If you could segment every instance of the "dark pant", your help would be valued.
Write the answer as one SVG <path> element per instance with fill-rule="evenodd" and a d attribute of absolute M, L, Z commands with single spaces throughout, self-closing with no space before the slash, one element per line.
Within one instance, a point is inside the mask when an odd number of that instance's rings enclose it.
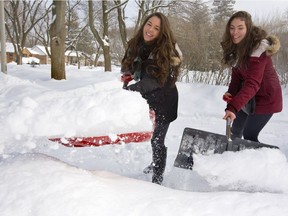
<path fill-rule="evenodd" d="M 232 137 L 232 139 L 236 137 L 240 138 L 244 137 L 244 139 L 250 140 L 252 141 L 259 142 L 258 137 L 258 136 L 260 132 L 271 118 L 273 114 L 252 114 L 248 115 L 244 112 L 241 110 L 237 113 L 236 118 L 233 122 L 231 130 L 232 134 L 231 139 Z"/>
<path fill-rule="evenodd" d="M 151 140 L 152 149 L 159 150 L 160 150 L 165 148 L 165 139 L 170 123 L 157 122 L 157 120 L 155 126 Z"/>
<path fill-rule="evenodd" d="M 165 145 L 165 139 L 170 123 L 165 123 L 156 121 L 156 122 L 153 134 L 151 141 L 152 149 L 152 157 L 154 166 L 153 167 L 153 171 L 152 182 L 154 183 L 161 184 L 163 180 L 163 175 L 165 170 L 167 154 L 167 149 Z"/>

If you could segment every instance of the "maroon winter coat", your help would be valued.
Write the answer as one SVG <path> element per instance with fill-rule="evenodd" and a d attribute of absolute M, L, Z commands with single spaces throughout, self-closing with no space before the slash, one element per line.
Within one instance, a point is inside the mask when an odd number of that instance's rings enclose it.
<path fill-rule="evenodd" d="M 228 92 L 234 97 L 227 105 L 227 109 L 235 113 L 239 111 L 253 96 L 255 96 L 256 102 L 255 114 L 269 114 L 276 113 L 282 111 L 282 92 L 278 76 L 273 66 L 271 55 L 277 52 L 280 46 L 279 40 L 274 37 L 271 37 L 270 40 L 272 40 L 272 44 L 270 45 L 267 40 L 263 40 L 260 46 L 253 52 L 248 61 L 248 65 L 246 69 L 237 67 L 232 69 L 232 75 L 231 82 L 229 85 Z"/>

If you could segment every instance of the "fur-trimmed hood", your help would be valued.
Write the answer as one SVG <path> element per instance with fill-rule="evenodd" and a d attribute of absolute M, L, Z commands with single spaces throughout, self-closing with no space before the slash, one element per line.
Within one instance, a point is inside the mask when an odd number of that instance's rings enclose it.
<path fill-rule="evenodd" d="M 175 49 L 176 49 L 180 57 L 180 58 L 175 56 L 171 57 L 170 64 L 173 66 L 177 66 L 181 64 L 179 63 L 181 63 L 183 59 L 183 55 L 182 52 L 179 47 L 177 43 L 175 45 Z"/>
<path fill-rule="evenodd" d="M 278 49 L 279 51 L 281 45 L 279 40 L 277 36 L 273 35 L 271 35 L 266 38 L 269 42 L 270 46 L 267 47 L 266 50 L 267 55 L 273 55 L 278 52 Z"/>
<path fill-rule="evenodd" d="M 181 59 L 177 57 L 171 57 L 171 59 L 170 63 L 172 66 L 176 66 L 180 65 L 181 61 Z"/>
<path fill-rule="evenodd" d="M 260 57 L 260 55 L 264 52 L 266 52 L 267 55 L 271 56 L 277 53 L 280 48 L 280 42 L 277 36 L 273 35 L 271 35 L 266 38 L 267 39 L 262 40 L 259 46 L 259 47 L 256 48 L 251 55 L 253 57 Z"/>

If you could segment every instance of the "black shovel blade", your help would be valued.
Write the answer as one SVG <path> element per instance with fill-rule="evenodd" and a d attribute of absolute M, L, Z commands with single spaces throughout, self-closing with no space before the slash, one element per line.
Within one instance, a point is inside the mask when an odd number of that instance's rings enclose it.
<path fill-rule="evenodd" d="M 226 136 L 224 135 L 204 131 L 191 128 L 185 128 L 182 137 L 178 153 L 173 166 L 188 169 L 192 169 L 193 165 L 193 154 L 198 154 L 209 155 L 217 153 L 221 154 L 225 151 L 238 151 L 246 149 L 255 149 L 264 147 L 269 148 L 274 148 L 278 149 L 278 146 L 269 145 L 242 139 L 237 138 L 234 140 L 228 141 Z"/>

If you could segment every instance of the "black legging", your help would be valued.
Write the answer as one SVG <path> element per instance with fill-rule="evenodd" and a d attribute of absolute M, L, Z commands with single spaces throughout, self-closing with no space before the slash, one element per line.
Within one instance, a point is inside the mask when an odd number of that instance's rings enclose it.
<path fill-rule="evenodd" d="M 244 139 L 245 139 L 257 142 L 259 142 L 258 137 L 258 136 L 260 132 L 271 118 L 273 114 L 254 114 L 248 115 L 244 112 L 241 110 L 237 113 L 236 118 L 233 122 L 231 130 L 232 134 L 231 139 L 232 137 L 232 139 L 236 137 L 241 138 L 243 135 Z"/>
<path fill-rule="evenodd" d="M 152 182 L 154 183 L 161 184 L 163 180 L 163 176 L 165 169 L 166 165 L 167 153 L 167 149 L 165 145 L 165 139 L 170 123 L 165 123 L 162 121 L 157 121 L 156 119 L 156 122 L 153 134 L 151 141 L 152 149 L 152 160 L 154 165 L 153 168 Z"/>
<path fill-rule="evenodd" d="M 152 149 L 155 151 L 162 151 L 166 148 L 165 145 L 165 139 L 170 123 L 164 123 L 161 121 L 156 121 L 156 122 L 153 134 L 151 140 Z"/>

